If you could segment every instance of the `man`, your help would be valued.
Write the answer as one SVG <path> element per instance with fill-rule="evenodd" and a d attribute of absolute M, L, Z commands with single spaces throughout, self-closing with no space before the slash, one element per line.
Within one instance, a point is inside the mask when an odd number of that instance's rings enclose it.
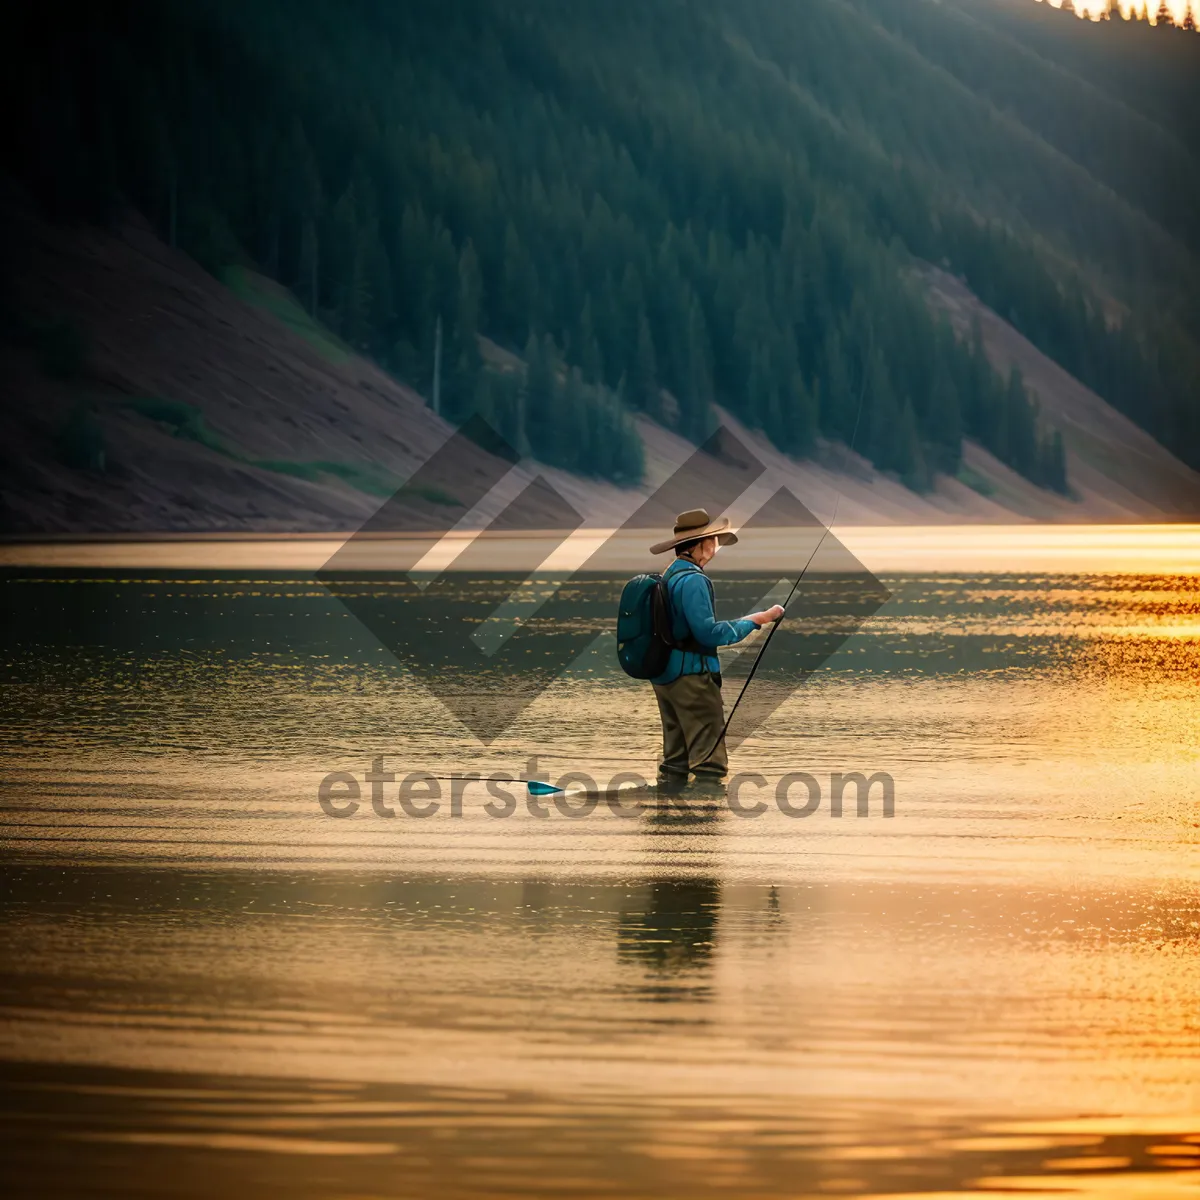
<path fill-rule="evenodd" d="M 672 649 L 664 672 L 652 680 L 663 726 L 663 757 L 659 769 L 659 784 L 683 784 L 692 771 L 699 778 L 720 779 L 727 773 L 728 761 L 723 732 L 725 722 L 717 647 L 739 643 L 758 628 L 780 619 L 784 613 L 782 605 L 732 621 L 718 621 L 715 616 L 713 588 L 703 569 L 722 546 L 738 542 L 727 518 L 713 522 L 702 508 L 678 515 L 672 537 L 651 547 L 651 554 L 662 554 L 674 549 L 675 560 L 664 573 L 669 598 L 673 634 L 680 647 Z"/>

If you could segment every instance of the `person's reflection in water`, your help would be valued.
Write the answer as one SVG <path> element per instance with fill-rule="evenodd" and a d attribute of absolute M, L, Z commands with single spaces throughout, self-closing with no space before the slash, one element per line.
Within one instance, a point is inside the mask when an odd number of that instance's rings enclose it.
<path fill-rule="evenodd" d="M 642 903 L 621 914 L 618 932 L 618 961 L 650 969 L 650 975 L 637 990 L 654 1000 L 708 999 L 711 991 L 708 978 L 715 949 L 715 938 L 722 888 L 716 879 L 702 875 L 689 878 L 663 878 L 652 880 L 638 896 Z M 642 828 L 656 840 L 664 870 L 678 869 L 698 854 L 706 856 L 712 852 L 711 838 L 718 833 L 724 805 L 724 784 L 715 781 L 699 788 L 693 785 L 668 790 L 659 786 L 655 804 L 647 809 Z"/>
<path fill-rule="evenodd" d="M 618 961 L 651 968 L 653 975 L 638 990 L 651 998 L 665 1001 L 684 997 L 707 998 L 710 989 L 706 978 L 715 948 L 715 934 L 720 901 L 720 884 L 712 878 L 656 880 L 651 882 L 639 910 L 622 912 L 618 932 Z"/>
<path fill-rule="evenodd" d="M 646 827 L 652 832 L 689 832 L 700 836 L 718 833 L 718 820 L 726 805 L 727 788 L 723 781 L 698 780 L 681 785 L 659 784 L 655 791 L 655 802 L 647 808 Z"/>

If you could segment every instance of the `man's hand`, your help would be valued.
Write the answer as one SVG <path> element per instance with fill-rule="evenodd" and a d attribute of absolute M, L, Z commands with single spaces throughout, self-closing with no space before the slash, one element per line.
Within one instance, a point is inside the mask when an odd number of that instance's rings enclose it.
<path fill-rule="evenodd" d="M 779 620 L 783 617 L 785 611 L 783 606 L 777 604 L 767 610 L 749 615 L 748 619 L 761 628 L 766 625 Z"/>

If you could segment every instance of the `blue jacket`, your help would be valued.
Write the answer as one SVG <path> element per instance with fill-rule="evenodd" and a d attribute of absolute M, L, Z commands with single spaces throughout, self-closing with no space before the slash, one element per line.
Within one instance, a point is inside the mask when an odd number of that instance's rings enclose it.
<path fill-rule="evenodd" d="M 747 617 L 729 621 L 718 621 L 715 616 L 710 582 L 699 567 L 685 558 L 677 558 L 664 573 L 670 599 L 674 634 L 677 640 L 693 638 L 703 647 L 713 647 L 711 655 L 672 648 L 665 671 L 650 681 L 655 684 L 668 684 L 686 674 L 719 673 L 720 666 L 715 647 L 739 643 L 757 628 Z"/>

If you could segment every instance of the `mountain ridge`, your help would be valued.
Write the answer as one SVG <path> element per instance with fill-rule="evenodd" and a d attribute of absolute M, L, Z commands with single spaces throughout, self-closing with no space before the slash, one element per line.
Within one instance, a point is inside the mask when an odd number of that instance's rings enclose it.
<path fill-rule="evenodd" d="M 561 6 L 549 0 L 462 0 L 419 10 L 378 0 L 217 0 L 198 9 L 181 0 L 99 0 L 76 22 L 56 21 L 57 0 L 22 13 L 0 79 L 13 101 L 17 138 L 6 166 L 45 217 L 104 229 L 133 208 L 164 243 L 237 286 L 335 359 L 358 352 L 401 385 L 392 402 L 427 434 L 422 405 L 441 344 L 441 412 L 454 424 L 480 414 L 525 456 L 564 471 L 625 486 L 647 477 L 646 447 L 663 433 L 698 444 L 723 412 L 784 457 L 809 460 L 851 440 L 881 479 L 898 478 L 929 512 L 946 478 L 993 473 L 979 446 L 1037 489 L 1024 508 L 1055 513 L 1077 492 L 1054 402 L 1040 403 L 1015 353 L 994 353 L 980 327 L 989 311 L 1181 459 L 1200 469 L 1200 337 L 1194 231 L 1151 177 L 1193 151 L 1185 136 L 1159 144 L 1129 107 L 1088 108 L 1123 30 L 1087 31 L 1090 59 L 1064 53 L 1004 0 L 916 0 L 901 7 L 876 0 L 699 0 L 662 9 L 628 0 Z M 310 425 L 313 413 L 287 412 L 264 382 L 263 407 L 278 427 L 227 411 L 221 364 L 189 366 L 219 391 L 211 398 L 166 371 L 164 386 L 121 403 L 121 421 L 149 422 L 198 447 L 270 492 L 307 485 L 379 496 L 404 470 L 360 463 L 354 434 L 317 415 L 342 457 L 295 449 L 288 425 Z M 55 375 L 78 370 L 81 336 L 43 294 L 40 306 L 6 295 L 8 344 L 37 343 Z M 106 471 L 101 413 L 82 404 L 55 440 L 59 455 L 99 479 Z M 969 323 L 952 320 L 963 298 L 929 304 L 927 263 L 960 280 L 982 305 Z M 1159 111 L 1147 69 L 1125 90 L 1143 114 Z M 527 364 L 522 372 L 497 370 L 480 348 L 490 341 Z M 138 263 L 129 263 L 131 291 L 145 287 Z M 79 278 L 62 279 L 64 312 Z M 54 102 L 21 106 L 30 91 Z"/>

